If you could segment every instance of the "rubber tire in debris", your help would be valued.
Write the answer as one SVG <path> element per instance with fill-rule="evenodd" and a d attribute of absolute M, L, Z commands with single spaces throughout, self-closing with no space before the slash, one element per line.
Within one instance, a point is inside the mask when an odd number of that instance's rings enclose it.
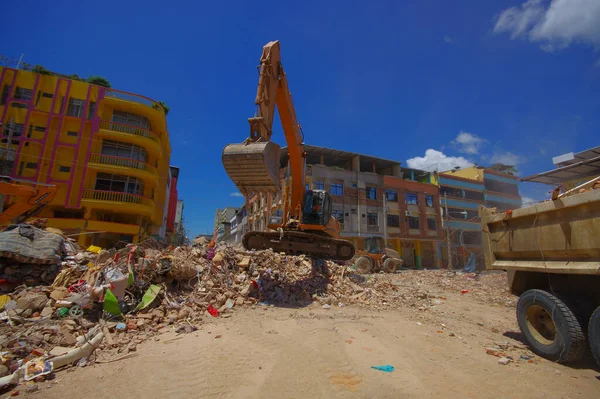
<path fill-rule="evenodd" d="M 525 292 L 521 295 L 517 304 L 516 314 L 519 327 L 526 342 L 531 348 L 533 352 L 545 358 L 562 363 L 574 362 L 581 359 L 585 354 L 587 347 L 587 342 L 580 323 L 572 311 L 563 301 L 551 294 L 545 291 L 537 289 L 532 289 Z M 527 311 L 534 306 L 540 307 L 545 310 L 554 324 L 556 331 L 555 340 L 550 344 L 545 344 L 536 339 L 529 329 L 527 319 Z"/>
<path fill-rule="evenodd" d="M 365 273 L 371 273 L 373 269 L 373 263 L 370 257 L 366 256 L 361 256 L 355 261 L 356 269 L 359 273 L 367 274 Z"/>
<path fill-rule="evenodd" d="M 395 259 L 391 258 L 388 258 L 384 260 L 383 265 L 383 270 L 388 273 L 393 273 L 397 270 L 399 266 L 399 262 Z"/>
<path fill-rule="evenodd" d="M 590 348 L 593 356 L 599 367 L 600 365 L 600 305 L 592 314 L 589 321 L 588 328 L 588 339 Z"/>

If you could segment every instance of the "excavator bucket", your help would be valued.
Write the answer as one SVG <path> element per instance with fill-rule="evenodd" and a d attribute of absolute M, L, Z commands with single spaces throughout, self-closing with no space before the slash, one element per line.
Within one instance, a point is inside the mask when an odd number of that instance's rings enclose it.
<path fill-rule="evenodd" d="M 280 190 L 279 168 L 280 162 L 280 146 L 273 142 L 262 142 L 242 144 L 230 144 L 225 147 L 222 154 L 222 162 L 227 173 L 241 193 L 245 195 L 252 192 L 276 192 Z"/>

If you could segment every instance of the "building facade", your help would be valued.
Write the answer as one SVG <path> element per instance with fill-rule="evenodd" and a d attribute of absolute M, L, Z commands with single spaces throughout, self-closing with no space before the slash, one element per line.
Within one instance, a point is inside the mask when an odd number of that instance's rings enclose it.
<path fill-rule="evenodd" d="M 487 168 L 479 166 L 473 166 L 467 168 L 443 172 L 439 176 L 440 191 L 443 216 L 449 227 L 445 232 L 450 234 L 450 239 L 446 238 L 441 245 L 443 261 L 447 265 L 447 246 L 449 241 L 451 246 L 452 262 L 454 267 L 461 267 L 465 265 L 471 253 L 475 253 L 477 266 L 482 267 L 484 263 L 482 251 L 482 238 L 480 220 L 477 212 L 480 205 L 497 208 L 499 211 L 520 208 L 522 204 L 518 186 L 519 180 L 517 176 L 499 171 L 499 167 L 492 166 Z M 446 205 L 448 210 L 446 214 Z"/>
<path fill-rule="evenodd" d="M 215 215 L 215 227 L 217 235 L 217 241 L 223 241 L 227 242 L 230 240 L 231 228 L 231 220 L 236 214 L 239 210 L 239 208 L 231 207 L 225 207 L 227 208 L 217 209 Z"/>
<path fill-rule="evenodd" d="M 66 234 L 77 234 L 81 245 L 93 244 L 108 247 L 119 241 L 134 242 L 149 236 L 160 238 L 168 200 L 167 191 L 171 150 L 164 108 L 158 102 L 143 96 L 67 78 L 54 74 L 41 74 L 9 68 L 0 68 L 0 121 L 3 125 L 2 146 L 8 146 L 4 167 L 11 177 L 56 185 L 59 189 L 58 194 L 51 204 L 43 209 L 39 217 L 47 218 L 49 226 L 62 229 Z M 15 199 L 7 198 L 7 206 Z"/>

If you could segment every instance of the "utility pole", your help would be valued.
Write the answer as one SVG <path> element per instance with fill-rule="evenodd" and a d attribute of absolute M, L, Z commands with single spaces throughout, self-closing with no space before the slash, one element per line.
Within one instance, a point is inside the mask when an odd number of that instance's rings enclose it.
<path fill-rule="evenodd" d="M 387 226 L 387 209 L 386 196 L 385 189 L 384 187 L 383 196 L 383 224 L 384 244 L 384 248 L 388 247 Z"/>
<path fill-rule="evenodd" d="M 452 259 L 451 242 L 450 235 L 449 220 L 449 216 L 447 200 L 447 193 L 444 193 L 446 220 L 446 226 L 447 242 L 448 264 L 448 270 L 453 270 Z"/>

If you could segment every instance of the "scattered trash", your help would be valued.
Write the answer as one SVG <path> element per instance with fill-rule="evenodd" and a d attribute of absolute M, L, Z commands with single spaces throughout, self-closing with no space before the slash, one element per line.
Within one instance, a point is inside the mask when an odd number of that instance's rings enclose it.
<path fill-rule="evenodd" d="M 211 305 L 213 304 L 210 304 L 207 309 L 207 310 L 211 316 L 216 317 L 218 317 L 219 313 L 220 312 Z"/>
<path fill-rule="evenodd" d="M 461 294 L 465 294 L 471 292 L 469 290 L 463 289 L 461 290 Z"/>
<path fill-rule="evenodd" d="M 503 365 L 508 365 L 510 362 L 512 360 L 506 357 L 500 357 L 502 358 L 498 359 L 498 364 Z"/>
<path fill-rule="evenodd" d="M 386 365 L 382 366 L 371 366 L 371 368 L 389 373 L 395 370 L 395 369 L 393 366 L 389 365 Z"/>
<path fill-rule="evenodd" d="M 328 304 L 325 304 L 321 307 L 324 309 L 329 309 L 332 307 Z"/>
<path fill-rule="evenodd" d="M 31 360 L 25 364 L 25 369 L 24 380 L 28 381 L 32 380 L 37 377 L 51 373 L 53 370 L 53 365 L 51 362 L 47 361 L 42 357 L 41 357 Z"/>

